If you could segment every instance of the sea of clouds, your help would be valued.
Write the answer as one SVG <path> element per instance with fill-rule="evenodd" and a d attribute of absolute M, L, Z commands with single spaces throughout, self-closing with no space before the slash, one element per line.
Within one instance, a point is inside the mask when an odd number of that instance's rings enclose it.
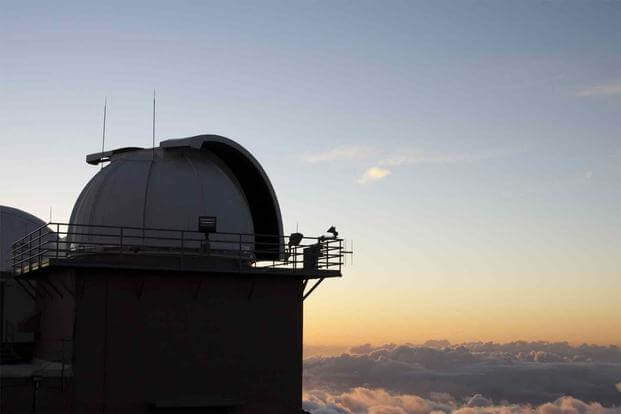
<path fill-rule="evenodd" d="M 353 347 L 343 354 L 329 356 L 315 355 L 304 360 L 304 409 L 314 414 L 353 413 L 387 414 L 392 413 L 491 413 L 506 414 L 519 413 L 562 414 L 621 413 L 621 348 L 614 346 L 583 345 L 574 347 L 566 343 L 532 342 L 519 341 L 505 344 L 475 342 L 453 345 L 445 341 L 429 341 L 422 345 L 413 344 L 373 346 L 369 344 Z"/>

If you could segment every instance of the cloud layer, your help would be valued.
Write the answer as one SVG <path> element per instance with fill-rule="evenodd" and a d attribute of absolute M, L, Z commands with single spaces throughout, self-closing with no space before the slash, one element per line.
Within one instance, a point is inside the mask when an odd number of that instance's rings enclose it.
<path fill-rule="evenodd" d="M 621 394 L 618 389 L 621 378 L 621 351 L 618 347 L 589 345 L 571 346 L 566 343 L 528 342 L 520 341 L 506 344 L 486 343 L 471 343 L 452 345 L 445 341 L 436 341 L 418 346 L 409 344 L 401 345 L 391 344 L 377 347 L 366 345 L 352 348 L 349 352 L 338 356 L 309 358 L 304 361 L 304 382 L 306 390 L 313 390 L 312 395 L 318 398 L 318 390 L 332 396 L 350 393 L 355 388 L 380 389 L 391 395 L 413 395 L 434 402 L 452 402 L 456 404 L 485 405 L 489 402 L 506 402 L 520 407 L 528 405 L 534 407 L 571 395 L 580 401 L 596 401 L 605 406 L 621 405 Z M 469 401 L 478 394 L 479 398 Z"/>
<path fill-rule="evenodd" d="M 383 389 L 370 389 L 363 387 L 358 387 L 347 392 L 336 394 L 315 390 L 304 394 L 304 409 L 314 414 L 427 414 L 431 413 L 438 414 L 442 413 L 463 414 L 604 414 L 621 413 L 621 408 L 615 407 L 606 408 L 597 402 L 586 403 L 578 399 L 568 396 L 562 397 L 554 401 L 535 406 L 527 404 L 512 404 L 505 402 L 497 404 L 479 394 L 473 396 L 465 401 L 456 401 L 449 395 L 444 395 L 442 400 L 436 400 L 425 398 L 412 394 L 392 394 Z"/>

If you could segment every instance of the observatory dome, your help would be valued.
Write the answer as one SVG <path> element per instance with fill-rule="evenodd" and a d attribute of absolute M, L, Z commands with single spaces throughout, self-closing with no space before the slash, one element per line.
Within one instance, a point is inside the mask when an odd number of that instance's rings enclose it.
<path fill-rule="evenodd" d="M 10 272 L 11 247 L 14 242 L 30 233 L 40 227 L 46 224 L 38 218 L 30 214 L 18 209 L 0 205 L 0 272 Z"/>
<path fill-rule="evenodd" d="M 87 156 L 87 162 L 93 164 L 109 161 L 108 165 L 99 171 L 84 188 L 74 206 L 70 221 L 72 225 L 117 226 L 198 231 L 198 216 L 217 216 L 217 232 L 282 235 L 281 213 L 270 181 L 259 163 L 248 151 L 230 139 L 214 135 L 202 135 L 188 138 L 160 141 L 160 146 L 152 149 L 124 148 Z"/>

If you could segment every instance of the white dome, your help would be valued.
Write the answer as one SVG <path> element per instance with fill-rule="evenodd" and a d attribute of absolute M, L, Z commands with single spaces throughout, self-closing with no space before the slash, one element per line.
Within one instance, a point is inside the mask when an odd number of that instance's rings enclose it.
<path fill-rule="evenodd" d="M 198 216 L 217 216 L 217 232 L 283 235 L 279 206 L 269 180 L 256 160 L 243 148 L 227 138 L 208 135 L 183 139 L 163 141 L 158 148 L 152 149 L 127 148 L 88 156 L 87 161 L 91 163 L 110 161 L 108 165 L 96 174 L 83 190 L 75 204 L 70 220 L 70 224 L 170 229 L 192 231 L 198 231 Z"/>
<path fill-rule="evenodd" d="M 14 242 L 40 227 L 45 225 L 46 223 L 34 216 L 21 210 L 5 206 L 0 206 L 0 271 L 7 272 L 11 271 L 10 261 L 11 257 L 11 247 Z"/>
<path fill-rule="evenodd" d="M 242 233 L 254 233 L 250 209 L 244 193 L 235 176 L 221 160 L 209 151 L 185 150 L 170 151 L 157 148 L 152 162 L 153 150 L 139 150 L 115 155 L 110 164 L 97 173 L 84 189 L 74 207 L 70 222 L 76 224 L 126 226 L 197 231 L 198 216 L 217 216 L 219 231 Z"/>

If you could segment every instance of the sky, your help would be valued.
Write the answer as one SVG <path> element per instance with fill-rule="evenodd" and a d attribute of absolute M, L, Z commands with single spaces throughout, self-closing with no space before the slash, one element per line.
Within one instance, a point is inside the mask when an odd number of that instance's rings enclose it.
<path fill-rule="evenodd" d="M 151 146 L 152 92 L 157 94 L 156 141 L 213 132 L 231 138 L 249 149 L 264 166 L 278 195 L 286 231 L 318 236 L 333 224 L 356 250 L 341 279 L 325 281 L 305 302 L 304 341 L 308 344 L 340 345 L 420 342 L 444 338 L 452 342 L 534 340 L 621 345 L 621 103 L 621 2 L 544 1 L 378 2 L 346 1 L 130 2 L 3 2 L 0 28 L 0 204 L 24 209 L 42 218 L 67 221 L 80 190 L 99 169 L 85 164 L 85 155 L 101 150 L 103 100 L 108 99 L 106 147 Z"/>

